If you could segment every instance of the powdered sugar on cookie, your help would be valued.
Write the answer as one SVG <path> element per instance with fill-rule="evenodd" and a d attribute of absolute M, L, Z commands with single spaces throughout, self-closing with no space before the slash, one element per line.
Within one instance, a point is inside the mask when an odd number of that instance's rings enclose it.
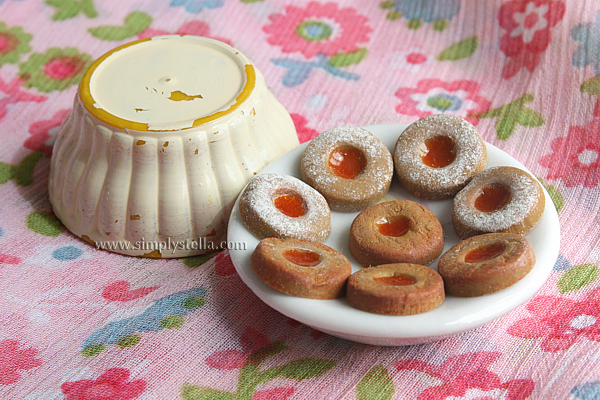
<path fill-rule="evenodd" d="M 534 178 L 524 171 L 513 167 L 502 166 L 490 168 L 480 173 L 462 190 L 456 196 L 453 202 L 453 219 L 456 230 L 460 237 L 470 236 L 477 233 L 513 231 L 516 233 L 525 234 L 535 226 L 544 209 L 544 196 L 540 185 Z M 475 203 L 485 187 L 489 187 L 494 185 L 500 185 L 508 190 L 510 197 L 507 203 L 498 210 L 491 212 L 480 211 L 475 207 Z"/>
<path fill-rule="evenodd" d="M 301 164 L 301 171 L 303 180 L 324 195 L 333 210 L 344 211 L 359 211 L 376 202 L 383 197 L 389 188 L 393 174 L 393 162 L 390 152 L 380 139 L 365 129 L 354 127 L 337 127 L 322 133 L 310 142 L 303 154 Z M 366 165 L 363 171 L 353 179 L 347 179 L 333 173 L 328 166 L 330 155 L 338 148 L 354 148 L 361 152 L 366 160 Z"/>
<path fill-rule="evenodd" d="M 423 118 L 410 125 L 399 137 L 394 150 L 394 161 L 397 175 L 405 188 L 416 196 L 434 200 L 452 197 L 476 174 L 484 169 L 487 161 L 487 153 L 484 141 L 474 126 L 465 120 L 451 115 L 439 114 Z M 452 139 L 455 153 L 454 159 L 449 165 L 439 168 L 430 167 L 424 163 L 422 157 L 425 152 L 425 141 L 439 136 L 444 136 Z"/>
<path fill-rule="evenodd" d="M 331 230 L 331 215 L 329 207 L 322 195 L 305 183 L 293 176 L 270 173 L 259 175 L 252 179 L 241 195 L 239 205 L 241 218 L 252 233 L 261 239 L 267 237 L 290 238 L 313 240 L 321 242 L 327 239 Z M 286 215 L 275 206 L 274 202 L 277 197 L 286 195 L 294 196 L 301 200 L 304 213 L 296 217 Z"/>

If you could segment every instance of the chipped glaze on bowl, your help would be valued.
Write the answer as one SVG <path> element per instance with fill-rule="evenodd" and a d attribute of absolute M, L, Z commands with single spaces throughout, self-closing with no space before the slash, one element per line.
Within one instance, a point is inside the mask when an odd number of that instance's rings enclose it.
<path fill-rule="evenodd" d="M 55 213 L 69 230 L 83 239 L 98 244 L 110 243 L 112 251 L 133 256 L 180 257 L 201 254 L 219 247 L 226 238 L 227 223 L 235 199 L 247 182 L 269 162 L 298 145 L 297 135 L 290 115 L 269 91 L 261 74 L 243 54 L 224 43 L 201 37 L 168 35 L 139 40 L 114 49 L 96 60 L 84 75 L 71 112 L 61 127 L 53 150 L 49 184 L 50 199 Z M 173 251 L 176 243 L 191 242 Z M 192 249 L 194 240 L 200 245 Z"/>

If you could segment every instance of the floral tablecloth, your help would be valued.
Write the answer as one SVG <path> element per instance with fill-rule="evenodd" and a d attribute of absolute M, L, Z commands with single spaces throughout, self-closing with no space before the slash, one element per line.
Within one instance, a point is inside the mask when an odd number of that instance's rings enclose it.
<path fill-rule="evenodd" d="M 424 0 L 329 1 L 271 0 L 0 0 L 0 339 L 0 399 L 257 399 L 600 399 L 600 119 L 600 4 L 596 1 L 524 0 L 494 1 Z M 140 259 L 99 251 L 70 234 L 52 213 L 47 190 L 49 160 L 56 131 L 72 105 L 79 79 L 92 60 L 116 46 L 139 38 L 168 33 L 208 36 L 232 44 L 251 59 L 263 73 L 271 90 L 291 114 L 302 142 L 333 126 L 412 122 L 431 113 L 449 113 L 473 122 L 485 139 L 520 160 L 544 183 L 559 214 L 561 229 L 560 255 L 548 280 L 531 300 L 504 316 L 477 329 L 439 342 L 403 347 L 378 347 L 354 343 L 321 333 L 284 316 L 264 305 L 241 281 L 226 250 L 216 255 L 168 260 Z"/>

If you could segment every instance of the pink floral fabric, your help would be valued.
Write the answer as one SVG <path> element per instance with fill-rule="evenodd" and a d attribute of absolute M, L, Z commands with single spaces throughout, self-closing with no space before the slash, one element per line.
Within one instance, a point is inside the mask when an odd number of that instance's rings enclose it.
<path fill-rule="evenodd" d="M 600 4 L 593 0 L 377 0 L 320 1 L 262 0 L 88 0 L 68 1 L 0 0 L 0 377 L 0 398 L 25 400 L 294 399 L 454 399 L 596 399 L 600 397 L 600 125 Z M 240 279 L 227 251 L 200 257 L 164 260 L 133 258 L 98 250 L 71 234 L 53 213 L 48 197 L 48 174 L 54 140 L 73 103 L 82 74 L 94 60 L 115 47 L 137 39 L 166 34 L 200 35 L 230 44 L 249 57 L 264 76 L 269 88 L 291 115 L 301 143 L 334 126 L 409 123 L 427 115 L 443 113 L 461 117 L 475 125 L 486 141 L 518 159 L 542 182 L 560 219 L 560 256 L 538 294 L 517 309 L 477 329 L 436 342 L 404 347 L 377 347 L 341 340 L 283 315 L 265 305 Z"/>
<path fill-rule="evenodd" d="M 267 42 L 272 45 L 281 47 L 281 51 L 285 53 L 300 52 L 308 59 L 320 54 L 327 56 L 333 56 L 340 52 L 353 52 L 359 49 L 356 44 L 366 42 L 372 29 L 367 25 L 368 19 L 364 16 L 358 14 L 355 8 L 339 8 L 337 4 L 333 2 L 324 4 L 316 2 L 310 2 L 303 8 L 290 5 L 285 7 L 285 14 L 270 14 L 271 24 L 264 26 L 263 30 L 268 34 Z"/>

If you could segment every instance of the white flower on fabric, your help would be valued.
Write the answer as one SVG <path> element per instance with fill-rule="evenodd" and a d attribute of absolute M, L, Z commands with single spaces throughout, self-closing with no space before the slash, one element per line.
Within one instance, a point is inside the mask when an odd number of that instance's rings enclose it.
<path fill-rule="evenodd" d="M 417 102 L 416 109 L 423 112 L 429 112 L 435 114 L 443 113 L 463 117 L 467 115 L 469 110 L 476 108 L 479 105 L 473 101 L 466 98 L 469 94 L 468 92 L 461 90 L 450 92 L 442 88 L 438 87 L 432 89 L 425 93 L 414 93 L 410 95 L 411 99 Z"/>
<path fill-rule="evenodd" d="M 490 390 L 485 390 L 478 388 L 470 388 L 466 390 L 464 395 L 459 397 L 455 396 L 450 396 L 445 398 L 445 400 L 483 400 L 487 399 L 502 400 L 508 400 L 510 399 L 508 390 L 498 388 Z"/>
<path fill-rule="evenodd" d="M 512 37 L 523 36 L 523 42 L 527 43 L 531 42 L 536 32 L 548 27 L 548 20 L 543 16 L 548 12 L 549 8 L 548 4 L 543 4 L 538 7 L 535 6 L 534 2 L 529 2 L 526 7 L 525 11 L 521 13 L 517 12 L 513 13 L 513 19 L 518 25 L 510 34 Z"/>
<path fill-rule="evenodd" d="M 591 165 L 597 161 L 599 157 L 599 153 L 596 151 L 592 149 L 586 149 L 584 150 L 578 154 L 578 159 L 580 163 L 586 166 L 590 166 Z"/>
<path fill-rule="evenodd" d="M 572 327 L 576 329 L 582 329 L 586 328 L 595 324 L 597 320 L 595 316 L 589 315 L 579 315 L 570 321 L 569 324 Z"/>

